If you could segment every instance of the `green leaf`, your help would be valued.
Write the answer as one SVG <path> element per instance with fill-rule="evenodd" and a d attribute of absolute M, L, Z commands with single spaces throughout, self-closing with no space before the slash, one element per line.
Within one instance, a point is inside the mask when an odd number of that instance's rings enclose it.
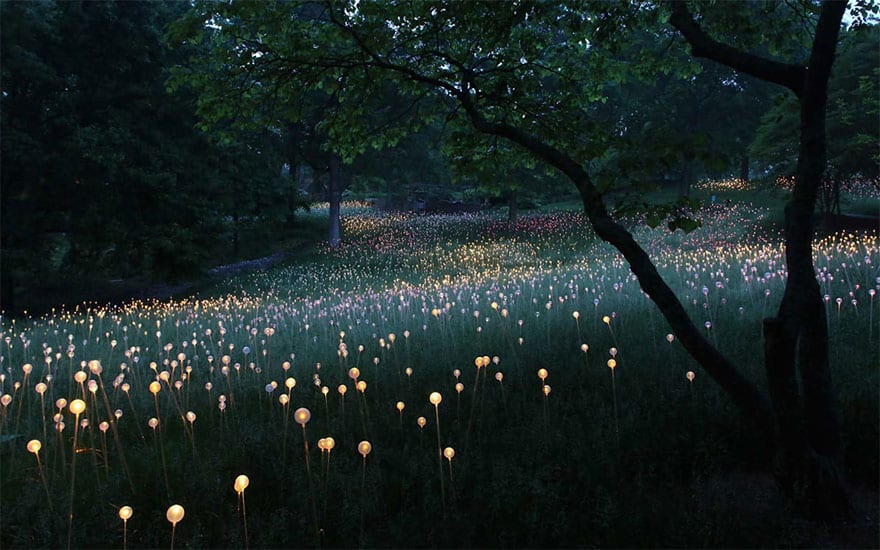
<path fill-rule="evenodd" d="M 668 222 L 668 227 L 671 232 L 673 232 L 677 229 L 682 229 L 686 235 L 703 226 L 701 221 L 682 216 L 679 216 Z"/>

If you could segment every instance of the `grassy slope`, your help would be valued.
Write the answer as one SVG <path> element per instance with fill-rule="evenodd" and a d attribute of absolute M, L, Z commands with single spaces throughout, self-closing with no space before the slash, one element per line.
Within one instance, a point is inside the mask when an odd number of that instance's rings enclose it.
<path fill-rule="evenodd" d="M 768 473 L 769 453 L 723 395 L 666 336 L 665 324 L 613 252 L 599 244 L 574 213 L 524 217 L 517 231 L 486 217 L 364 217 L 350 211 L 346 223 L 348 244 L 338 251 L 314 250 L 287 266 L 229 281 L 203 294 L 220 300 L 127 310 L 115 326 L 111 318 L 95 320 L 95 331 L 62 318 L 28 328 L 29 337 L 64 350 L 66 330 L 75 335 L 77 361 L 98 355 L 113 374 L 122 357 L 107 346 L 107 338 L 123 338 L 120 326 L 130 326 L 128 345 L 142 345 L 140 367 L 128 376 L 133 401 L 111 389 L 111 401 L 124 409 L 120 437 L 138 490 L 132 495 L 114 452 L 105 478 L 84 453 L 78 461 L 75 546 L 105 545 L 120 538 L 113 507 L 129 503 L 136 509 L 129 533 L 130 546 L 165 546 L 169 536 L 162 513 L 173 499 L 188 507 L 176 534 L 178 546 L 242 546 L 244 533 L 230 485 L 240 472 L 251 476 L 247 505 L 251 546 L 313 546 L 315 518 L 326 527 L 326 546 L 788 546 L 870 545 L 876 542 L 876 492 L 859 498 L 869 517 L 839 532 L 806 522 L 786 508 Z M 710 336 L 761 385 L 760 318 L 776 304 L 780 290 L 777 237 L 767 233 L 767 210 L 714 208 L 706 211 L 705 228 L 688 237 L 638 231 L 698 322 L 711 321 Z M 864 294 L 876 272 L 860 255 L 879 261 L 876 236 L 863 242 L 826 242 L 818 264 L 837 276 L 825 285 L 835 298 L 860 281 L 860 307 L 829 305 L 833 363 L 849 451 L 848 472 L 855 486 L 878 486 L 877 330 L 865 341 L 873 315 Z M 3 454 L 2 531 L 6 547 L 63 545 L 67 531 L 64 514 L 46 514 L 40 478 L 20 442 Z M 176 354 L 192 332 L 201 343 L 186 353 L 194 366 L 194 386 L 184 391 L 186 407 L 198 413 L 191 439 L 176 415 L 174 401 L 163 387 L 159 404 L 164 430 L 155 441 L 145 424 L 155 405 L 145 386 L 151 375 L 145 364 L 166 356 L 156 345 L 171 342 Z M 58 508 L 68 502 L 70 428 L 63 447 L 45 441 L 49 488 Z M 312 410 L 308 431 L 312 477 L 306 477 L 301 431 L 275 400 L 289 374 L 297 378 L 292 403 Z M 441 391 L 441 445 L 455 447 L 454 480 L 441 460 L 447 516 L 444 520 L 430 391 Z M 29 398 L 16 431 L 10 411 L 3 428 L 41 438 L 39 402 Z M 337 438 L 328 467 L 314 445 L 325 434 Z M 346 369 L 357 364 L 369 386 L 363 396 L 355 391 Z M 218 370 L 222 353 L 243 364 L 226 379 Z M 747 260 L 766 281 L 743 283 L 739 270 Z M 499 355 L 499 365 L 476 370 L 473 357 Z M 366 462 L 353 449 L 364 437 L 374 444 Z M 552 391 L 545 398 L 536 371 L 546 367 Z M 237 401 L 223 414 L 216 407 L 220 391 Z M 342 330 L 350 353 L 344 366 L 337 353 Z M 611 346 L 618 348 L 614 381 L 606 364 Z M 5 350 L 11 364 L 23 362 L 22 349 Z M 313 382 L 315 374 L 330 391 L 327 402 Z M 283 384 L 267 399 L 264 385 L 273 380 Z M 393 332 L 397 343 L 386 349 L 379 342 Z M 344 401 L 334 389 L 343 382 L 349 387 Z M 421 414 L 429 421 L 422 433 L 414 421 Z M 465 389 L 454 391 L 456 367 Z M 162 455 L 171 485 L 166 495 Z M 61 448 L 67 447 L 68 468 L 62 466 Z M 394 404 L 404 400 L 403 422 Z M 697 372 L 692 384 L 684 376 L 691 368 Z M 22 327 L 3 327 L 16 338 Z M 268 339 L 262 331 L 269 325 L 277 329 Z M 202 384 L 214 381 L 210 399 Z"/>

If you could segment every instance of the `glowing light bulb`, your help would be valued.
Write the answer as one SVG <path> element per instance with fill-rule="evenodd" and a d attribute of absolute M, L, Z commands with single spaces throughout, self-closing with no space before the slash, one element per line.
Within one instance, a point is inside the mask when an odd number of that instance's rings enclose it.
<path fill-rule="evenodd" d="M 36 454 L 40 451 L 42 445 L 40 441 L 36 439 L 33 439 L 28 442 L 26 447 L 29 452 Z"/>
<path fill-rule="evenodd" d="M 607 365 L 610 369 L 614 370 L 617 365 L 617 363 L 615 359 L 610 359 L 607 361 Z"/>
<path fill-rule="evenodd" d="M 429 396 L 429 402 L 434 405 L 437 406 L 442 401 L 442 397 L 440 393 L 438 392 L 432 392 Z"/>
<path fill-rule="evenodd" d="M 75 399 L 70 403 L 69 408 L 70 412 L 75 415 L 79 415 L 85 410 L 86 406 L 85 402 L 80 399 Z"/>
<path fill-rule="evenodd" d="M 124 522 L 131 518 L 133 514 L 133 509 L 129 506 L 123 506 L 119 509 L 118 514 L 119 518 L 123 520 Z"/>
<path fill-rule="evenodd" d="M 367 441 L 361 441 L 358 445 L 357 449 L 360 454 L 365 458 L 371 452 L 372 448 L 371 443 Z"/>
<path fill-rule="evenodd" d="M 545 381 L 549 374 L 547 370 L 543 368 L 540 368 L 537 373 L 539 378 L 543 381 Z"/>
<path fill-rule="evenodd" d="M 311 414 L 307 408 L 299 408 L 294 412 L 295 421 L 301 425 L 301 426 L 305 427 L 305 424 L 309 422 Z"/>
<path fill-rule="evenodd" d="M 248 487 L 249 483 L 249 477 L 243 474 L 236 477 L 233 486 L 235 491 L 240 494 L 244 492 L 244 490 Z"/>
<path fill-rule="evenodd" d="M 166 513 L 166 517 L 169 522 L 174 526 L 185 517 L 185 509 L 180 505 L 174 504 L 167 509 Z"/>
<path fill-rule="evenodd" d="M 450 461 L 451 461 L 455 454 L 454 448 L 450 447 L 446 447 L 443 451 L 443 456 L 449 460 Z"/>

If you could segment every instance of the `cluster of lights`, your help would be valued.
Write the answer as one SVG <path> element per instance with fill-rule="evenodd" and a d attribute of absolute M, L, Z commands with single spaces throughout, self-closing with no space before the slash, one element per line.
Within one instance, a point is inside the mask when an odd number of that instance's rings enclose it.
<path fill-rule="evenodd" d="M 44 473 L 46 453 L 70 453 L 71 464 L 81 450 L 77 436 L 100 429 L 103 441 L 127 422 L 163 446 L 166 427 L 180 420 L 189 446 L 196 452 L 196 431 L 215 434 L 239 408 L 236 400 L 251 399 L 270 409 L 283 427 L 285 453 L 289 415 L 301 427 L 306 468 L 310 457 L 309 432 L 331 415 L 328 403 L 335 404 L 334 414 L 345 415 L 346 397 L 367 414 L 373 393 L 392 386 L 397 394 L 380 409 L 404 430 L 432 431 L 429 408 L 434 408 L 441 499 L 446 510 L 445 484 L 454 482 L 452 464 L 466 464 L 467 448 L 442 444 L 440 408 L 444 398 L 438 390 L 411 400 L 404 393 L 414 381 L 441 381 L 440 368 L 412 357 L 429 342 L 505 342 L 503 365 L 514 364 L 530 351 L 558 345 L 571 349 L 588 366 L 599 337 L 612 339 L 603 366 L 610 370 L 613 393 L 616 378 L 635 366 L 625 339 L 633 336 L 625 326 L 633 314 L 653 307 L 618 253 L 594 241 L 581 215 L 565 214 L 522 216 L 513 237 L 503 240 L 499 219 L 484 215 L 442 216 L 372 215 L 361 205 L 349 205 L 345 224 L 349 242 L 340 250 L 323 252 L 336 261 L 242 278 L 263 291 L 245 293 L 230 283 L 230 293 L 220 298 L 135 303 L 109 308 L 85 305 L 24 321 L 1 320 L 0 425 L 4 430 L 23 413 L 22 431 L 32 438 L 25 447 L 35 457 L 51 509 L 52 501 Z M 704 228 L 689 235 L 662 235 L 639 226 L 635 231 L 699 325 L 712 337 L 729 329 L 729 320 L 768 312 L 781 294 L 787 278 L 780 239 L 771 235 L 742 235 L 743 220 L 767 214 L 751 205 L 713 206 L 703 208 Z M 880 284 L 880 249 L 876 233 L 831 235 L 813 244 L 818 277 L 832 325 L 871 323 Z M 503 371 L 500 356 L 481 353 L 475 357 L 476 378 L 460 363 L 442 389 L 450 402 L 477 391 L 483 379 L 494 377 L 502 400 L 517 371 Z M 362 458 L 365 477 L 367 457 L 375 449 L 367 434 L 345 434 L 343 451 Z M 554 372 L 556 392 L 565 392 L 556 366 L 536 366 L 546 416 L 551 393 L 550 370 Z M 104 445 L 105 467 L 126 469 L 121 445 Z M 390 278 L 375 262 L 374 250 L 391 251 Z M 675 338 L 659 322 L 652 337 L 674 348 Z M 337 445 L 330 436 L 316 440 L 323 461 Z M 242 475 L 233 482 L 244 512 L 244 493 L 250 480 Z M 676 378 L 693 390 L 696 374 L 682 368 Z M 172 531 L 184 516 L 182 506 L 168 508 Z M 126 505 L 118 510 L 125 527 L 134 512 Z M 71 495 L 77 488 L 71 467 L 69 477 Z M 549 335 L 563 325 L 572 331 Z M 310 396 L 325 404 L 314 409 Z"/>

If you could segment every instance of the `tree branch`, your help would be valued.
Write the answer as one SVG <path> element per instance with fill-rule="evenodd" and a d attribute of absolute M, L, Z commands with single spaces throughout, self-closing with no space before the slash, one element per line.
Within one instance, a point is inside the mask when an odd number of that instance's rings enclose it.
<path fill-rule="evenodd" d="M 691 46 L 693 56 L 712 60 L 759 79 L 778 84 L 789 89 L 798 97 L 802 96 L 807 68 L 801 65 L 778 62 L 748 53 L 716 40 L 703 30 L 693 17 L 684 1 L 669 1 L 668 5 L 671 11 L 670 22 L 682 35 Z"/>
<path fill-rule="evenodd" d="M 574 184 L 580 193 L 586 214 L 598 236 L 621 252 L 644 290 L 660 310 L 685 348 L 710 375 L 725 389 L 744 415 L 750 417 L 758 427 L 772 425 L 772 410 L 768 399 L 729 362 L 706 338 L 694 324 L 676 295 L 662 278 L 648 255 L 623 226 L 612 219 L 602 197 L 583 166 L 569 155 L 536 136 L 513 125 L 487 120 L 479 110 L 469 90 L 470 76 L 465 72 L 461 89 L 450 83 L 421 73 L 411 66 L 392 63 L 371 48 L 357 31 L 336 18 L 331 10 L 330 20 L 353 39 L 356 46 L 370 58 L 373 66 L 398 73 L 412 80 L 443 90 L 456 99 L 477 132 L 506 138 L 565 174 Z"/>

